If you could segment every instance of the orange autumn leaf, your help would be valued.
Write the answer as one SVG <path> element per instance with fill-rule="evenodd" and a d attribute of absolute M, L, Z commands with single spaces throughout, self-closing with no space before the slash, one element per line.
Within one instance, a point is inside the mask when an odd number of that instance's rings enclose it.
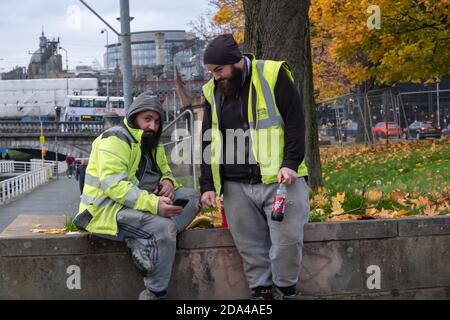
<path fill-rule="evenodd" d="M 317 193 L 320 194 L 325 194 L 327 193 L 327 189 L 325 187 L 319 186 L 317 190 Z"/>
<path fill-rule="evenodd" d="M 380 201 L 382 197 L 383 194 L 381 190 L 382 189 L 376 188 L 368 191 L 365 197 L 369 203 L 376 203 Z"/>
<path fill-rule="evenodd" d="M 348 214 L 342 214 L 344 215 L 332 216 L 329 217 L 325 220 L 328 222 L 344 221 L 353 220 L 361 220 L 361 216 Z"/>
<path fill-rule="evenodd" d="M 450 201 L 446 202 L 443 203 L 443 204 L 438 207 L 438 211 L 441 213 L 446 213 L 446 212 L 450 214 Z"/>
<path fill-rule="evenodd" d="M 68 231 L 64 228 L 62 229 L 31 229 L 30 231 L 34 233 L 50 234 L 51 235 L 60 234 L 64 234 Z"/>
<path fill-rule="evenodd" d="M 335 201 L 341 203 L 343 203 L 345 200 L 345 192 L 341 192 L 343 193 L 337 193 L 336 196 L 332 197 L 332 201 L 335 202 Z"/>
<path fill-rule="evenodd" d="M 398 211 L 394 211 L 393 213 L 394 217 L 401 217 L 407 215 L 409 212 L 406 210 L 402 209 Z"/>
<path fill-rule="evenodd" d="M 427 206 L 429 204 L 429 200 L 428 198 L 423 196 L 420 196 L 416 199 L 410 199 L 410 202 L 414 204 L 418 207 L 423 206 Z"/>
<path fill-rule="evenodd" d="M 394 212 L 395 211 L 387 210 L 382 210 L 379 212 L 375 213 L 372 217 L 376 219 L 391 219 L 395 217 Z"/>
<path fill-rule="evenodd" d="M 389 193 L 389 198 L 397 202 L 398 202 L 399 199 L 404 199 L 405 195 L 404 197 L 403 191 L 402 193 L 401 190 L 397 189 L 393 191 L 394 192 Z"/>
<path fill-rule="evenodd" d="M 367 217 L 374 217 L 372 216 L 378 212 L 378 210 L 377 209 L 372 207 L 373 208 L 367 208 L 365 211 L 365 212 L 364 216 Z"/>
<path fill-rule="evenodd" d="M 337 201 L 333 201 L 332 206 L 332 210 L 331 215 L 339 215 L 345 212 L 341 205 L 341 203 Z"/>
<path fill-rule="evenodd" d="M 439 212 L 435 210 L 437 206 L 435 205 L 430 205 L 428 204 L 425 208 L 423 212 L 424 215 L 427 216 L 435 216 L 439 214 Z"/>
<path fill-rule="evenodd" d="M 321 208 L 323 209 L 327 206 L 328 202 L 328 198 L 325 195 L 321 194 L 317 194 L 313 197 L 312 201 L 312 205 L 315 207 Z"/>

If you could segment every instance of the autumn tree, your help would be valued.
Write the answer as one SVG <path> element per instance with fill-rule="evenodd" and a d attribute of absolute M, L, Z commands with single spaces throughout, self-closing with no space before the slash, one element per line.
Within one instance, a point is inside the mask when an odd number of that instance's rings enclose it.
<path fill-rule="evenodd" d="M 322 184 L 322 172 L 321 168 L 315 105 L 313 90 L 312 65 L 308 15 L 309 1 L 300 1 L 280 0 L 276 1 L 264 0 L 244 0 L 245 27 L 244 50 L 253 53 L 259 59 L 283 60 L 288 61 L 292 69 L 296 85 L 301 95 L 305 113 L 306 131 L 306 155 L 305 159 L 309 172 L 309 185 L 314 190 Z"/>
<path fill-rule="evenodd" d="M 314 0 L 311 12 L 313 27 L 316 33 L 327 39 L 328 56 L 351 85 L 366 84 L 367 90 L 376 85 L 391 85 L 401 81 L 419 82 L 426 80 L 440 78 L 449 74 L 450 68 L 450 27 L 449 23 L 450 7 L 448 0 L 380 0 L 376 2 L 376 6 L 371 6 L 374 1 L 362 0 Z M 380 26 L 373 26 L 371 19 L 376 19 L 378 13 Z"/>
<path fill-rule="evenodd" d="M 197 20 L 190 23 L 193 32 L 205 40 L 209 40 L 220 34 L 228 33 L 232 33 L 238 43 L 242 43 L 244 34 L 244 17 L 242 0 L 209 0 L 209 3 L 212 9 L 200 15 Z"/>

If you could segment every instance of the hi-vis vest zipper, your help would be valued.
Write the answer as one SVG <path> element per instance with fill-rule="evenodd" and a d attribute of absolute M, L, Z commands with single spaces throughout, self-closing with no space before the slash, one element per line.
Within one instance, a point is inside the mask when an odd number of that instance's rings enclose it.
<path fill-rule="evenodd" d="M 253 155 L 260 167 L 263 184 L 269 184 L 277 182 L 277 177 L 283 160 L 284 144 L 284 123 L 277 106 L 274 91 L 275 86 L 280 68 L 284 69 L 293 82 L 293 76 L 287 63 L 283 61 L 257 60 L 253 58 L 252 65 L 252 70 L 251 83 L 248 98 L 248 120 L 250 127 L 250 135 L 252 143 L 252 149 Z M 203 91 L 205 98 L 211 106 L 212 110 L 211 145 L 211 167 L 214 185 L 217 194 L 221 194 L 221 185 L 220 168 L 222 145 L 222 139 L 219 127 L 218 118 L 218 106 L 215 100 L 214 92 L 215 88 L 214 77 L 208 83 L 203 86 Z M 307 168 L 303 160 L 298 169 L 298 176 L 308 176 Z"/>

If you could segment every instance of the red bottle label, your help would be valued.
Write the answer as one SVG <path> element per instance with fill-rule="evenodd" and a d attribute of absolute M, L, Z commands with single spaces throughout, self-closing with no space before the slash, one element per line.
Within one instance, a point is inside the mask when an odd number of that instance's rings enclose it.
<path fill-rule="evenodd" d="M 271 211 L 278 213 L 284 213 L 285 209 L 285 205 L 286 199 L 285 197 L 279 197 L 275 196 L 274 199 L 273 210 Z"/>

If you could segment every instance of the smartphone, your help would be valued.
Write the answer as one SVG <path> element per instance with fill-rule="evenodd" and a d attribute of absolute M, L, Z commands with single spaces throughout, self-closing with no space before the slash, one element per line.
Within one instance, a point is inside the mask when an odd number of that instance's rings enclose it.
<path fill-rule="evenodd" d="M 188 199 L 178 198 L 180 199 L 177 199 L 171 204 L 175 206 L 180 206 L 184 208 L 187 204 L 189 201 Z"/>

